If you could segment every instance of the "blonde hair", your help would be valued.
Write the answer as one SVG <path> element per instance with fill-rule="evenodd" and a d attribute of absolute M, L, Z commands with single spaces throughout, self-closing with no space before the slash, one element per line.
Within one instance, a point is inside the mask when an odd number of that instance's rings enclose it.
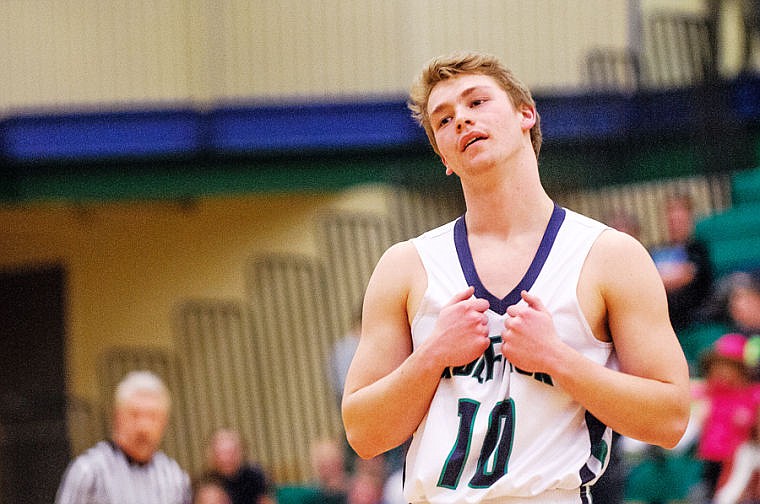
<path fill-rule="evenodd" d="M 424 128 L 432 147 L 440 155 L 434 136 L 427 109 L 430 93 L 436 84 L 463 74 L 478 74 L 492 77 L 508 95 L 514 106 L 528 105 L 535 109 L 535 102 L 529 89 L 495 56 L 488 54 L 476 52 L 457 52 L 437 57 L 430 60 L 424 67 L 411 86 L 408 106 L 415 120 Z M 531 141 L 535 155 L 538 158 L 542 142 L 542 137 L 539 114 L 536 110 L 536 121 L 530 132 Z"/>

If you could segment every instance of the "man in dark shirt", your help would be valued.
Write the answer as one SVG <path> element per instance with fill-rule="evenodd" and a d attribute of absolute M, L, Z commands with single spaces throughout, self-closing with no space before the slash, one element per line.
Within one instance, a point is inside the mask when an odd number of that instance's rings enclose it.
<path fill-rule="evenodd" d="M 255 464 L 245 459 L 244 444 L 238 432 L 228 429 L 220 429 L 213 434 L 209 447 L 209 457 L 210 473 L 223 482 L 224 486 L 230 497 L 233 504 L 274 504 L 269 481 L 262 468 Z"/>
<path fill-rule="evenodd" d="M 673 328 L 678 331 L 686 328 L 694 322 L 700 309 L 710 294 L 713 282 L 713 273 L 709 253 L 706 245 L 694 237 L 694 216 L 692 200 L 687 194 L 673 194 L 666 200 L 665 215 L 668 237 L 668 243 L 664 246 L 652 249 L 652 256 L 663 281 L 667 295 L 669 312 Z"/>

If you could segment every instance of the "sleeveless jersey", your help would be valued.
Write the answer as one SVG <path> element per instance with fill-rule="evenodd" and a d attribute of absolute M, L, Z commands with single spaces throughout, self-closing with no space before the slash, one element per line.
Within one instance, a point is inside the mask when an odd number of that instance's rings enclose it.
<path fill-rule="evenodd" d="M 592 245 L 607 226 L 556 205 L 537 252 L 525 276 L 505 298 L 499 299 L 486 290 L 477 275 L 469 248 L 464 217 L 423 234 L 412 240 L 426 270 L 428 286 L 412 324 L 413 345 L 416 349 L 430 334 L 441 309 L 456 294 L 471 285 L 475 287 L 475 296 L 490 301 L 488 315 L 491 345 L 480 358 L 465 366 L 448 368 L 443 374 L 427 414 L 415 432 L 406 459 L 404 489 L 405 498 L 411 503 L 527 502 L 574 503 L 590 502 L 589 488 L 601 475 L 607 464 L 612 432 L 553 382 L 548 374 L 524 372 L 507 362 L 501 352 L 501 336 L 508 306 L 521 301 L 520 292 L 526 290 L 539 297 L 551 313 L 560 339 L 593 361 L 616 370 L 617 362 L 612 343 L 601 342 L 594 337 L 580 307 L 576 292 L 582 266 Z"/>

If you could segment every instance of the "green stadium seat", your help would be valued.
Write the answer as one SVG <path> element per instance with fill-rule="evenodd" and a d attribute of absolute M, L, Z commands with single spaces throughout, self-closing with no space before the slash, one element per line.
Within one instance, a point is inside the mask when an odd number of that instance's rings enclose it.
<path fill-rule="evenodd" d="M 732 196 L 734 205 L 740 205 L 752 203 L 760 203 L 760 166 L 754 169 L 738 172 L 732 176 L 731 181 Z"/>
<path fill-rule="evenodd" d="M 691 454 L 679 454 L 653 447 L 650 452 L 648 457 L 632 467 L 626 483 L 625 494 L 625 502 L 641 502 L 645 503 L 658 502 L 686 502 L 691 492 L 701 480 L 702 470 L 702 463 L 694 458 Z"/>
<path fill-rule="evenodd" d="M 323 493 L 317 488 L 313 486 L 303 485 L 283 485 L 276 488 L 276 502 L 279 504 L 324 504 Z"/>
<path fill-rule="evenodd" d="M 696 223 L 696 232 L 697 236 L 707 241 L 714 241 L 718 240 L 743 238 L 749 236 L 760 236 L 760 202 L 756 203 L 739 205 L 723 212 L 706 217 Z"/>
<path fill-rule="evenodd" d="M 705 241 L 708 247 L 717 278 L 733 271 L 745 269 L 754 269 L 760 267 L 760 202 L 742 204 L 725 211 L 702 219 L 696 223 L 696 236 Z"/>
<path fill-rule="evenodd" d="M 679 331 L 677 336 L 687 359 L 692 376 L 697 376 L 700 372 L 700 360 L 703 353 L 711 347 L 714 342 L 721 336 L 731 331 L 729 326 L 725 324 L 714 322 L 706 322 L 702 323 L 697 323 L 683 330 Z"/>
<path fill-rule="evenodd" d="M 714 267 L 716 278 L 720 277 L 735 271 L 745 271 L 754 270 L 760 268 L 760 236 L 757 235 L 744 238 L 708 242 L 708 247 L 711 261 Z"/>

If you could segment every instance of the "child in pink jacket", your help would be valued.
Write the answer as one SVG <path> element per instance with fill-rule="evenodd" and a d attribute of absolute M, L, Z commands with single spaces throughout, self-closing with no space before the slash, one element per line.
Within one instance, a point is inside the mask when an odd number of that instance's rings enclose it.
<path fill-rule="evenodd" d="M 731 461 L 737 448 L 749 438 L 751 429 L 756 420 L 757 410 L 760 403 L 760 384 L 752 382 L 744 358 L 747 338 L 741 334 L 731 333 L 723 336 L 717 340 L 703 361 L 704 373 L 704 381 L 694 386 L 695 398 L 703 403 L 701 431 L 697 447 L 697 457 L 704 461 L 704 469 L 703 478 L 708 496 L 713 497 L 722 469 Z"/>

